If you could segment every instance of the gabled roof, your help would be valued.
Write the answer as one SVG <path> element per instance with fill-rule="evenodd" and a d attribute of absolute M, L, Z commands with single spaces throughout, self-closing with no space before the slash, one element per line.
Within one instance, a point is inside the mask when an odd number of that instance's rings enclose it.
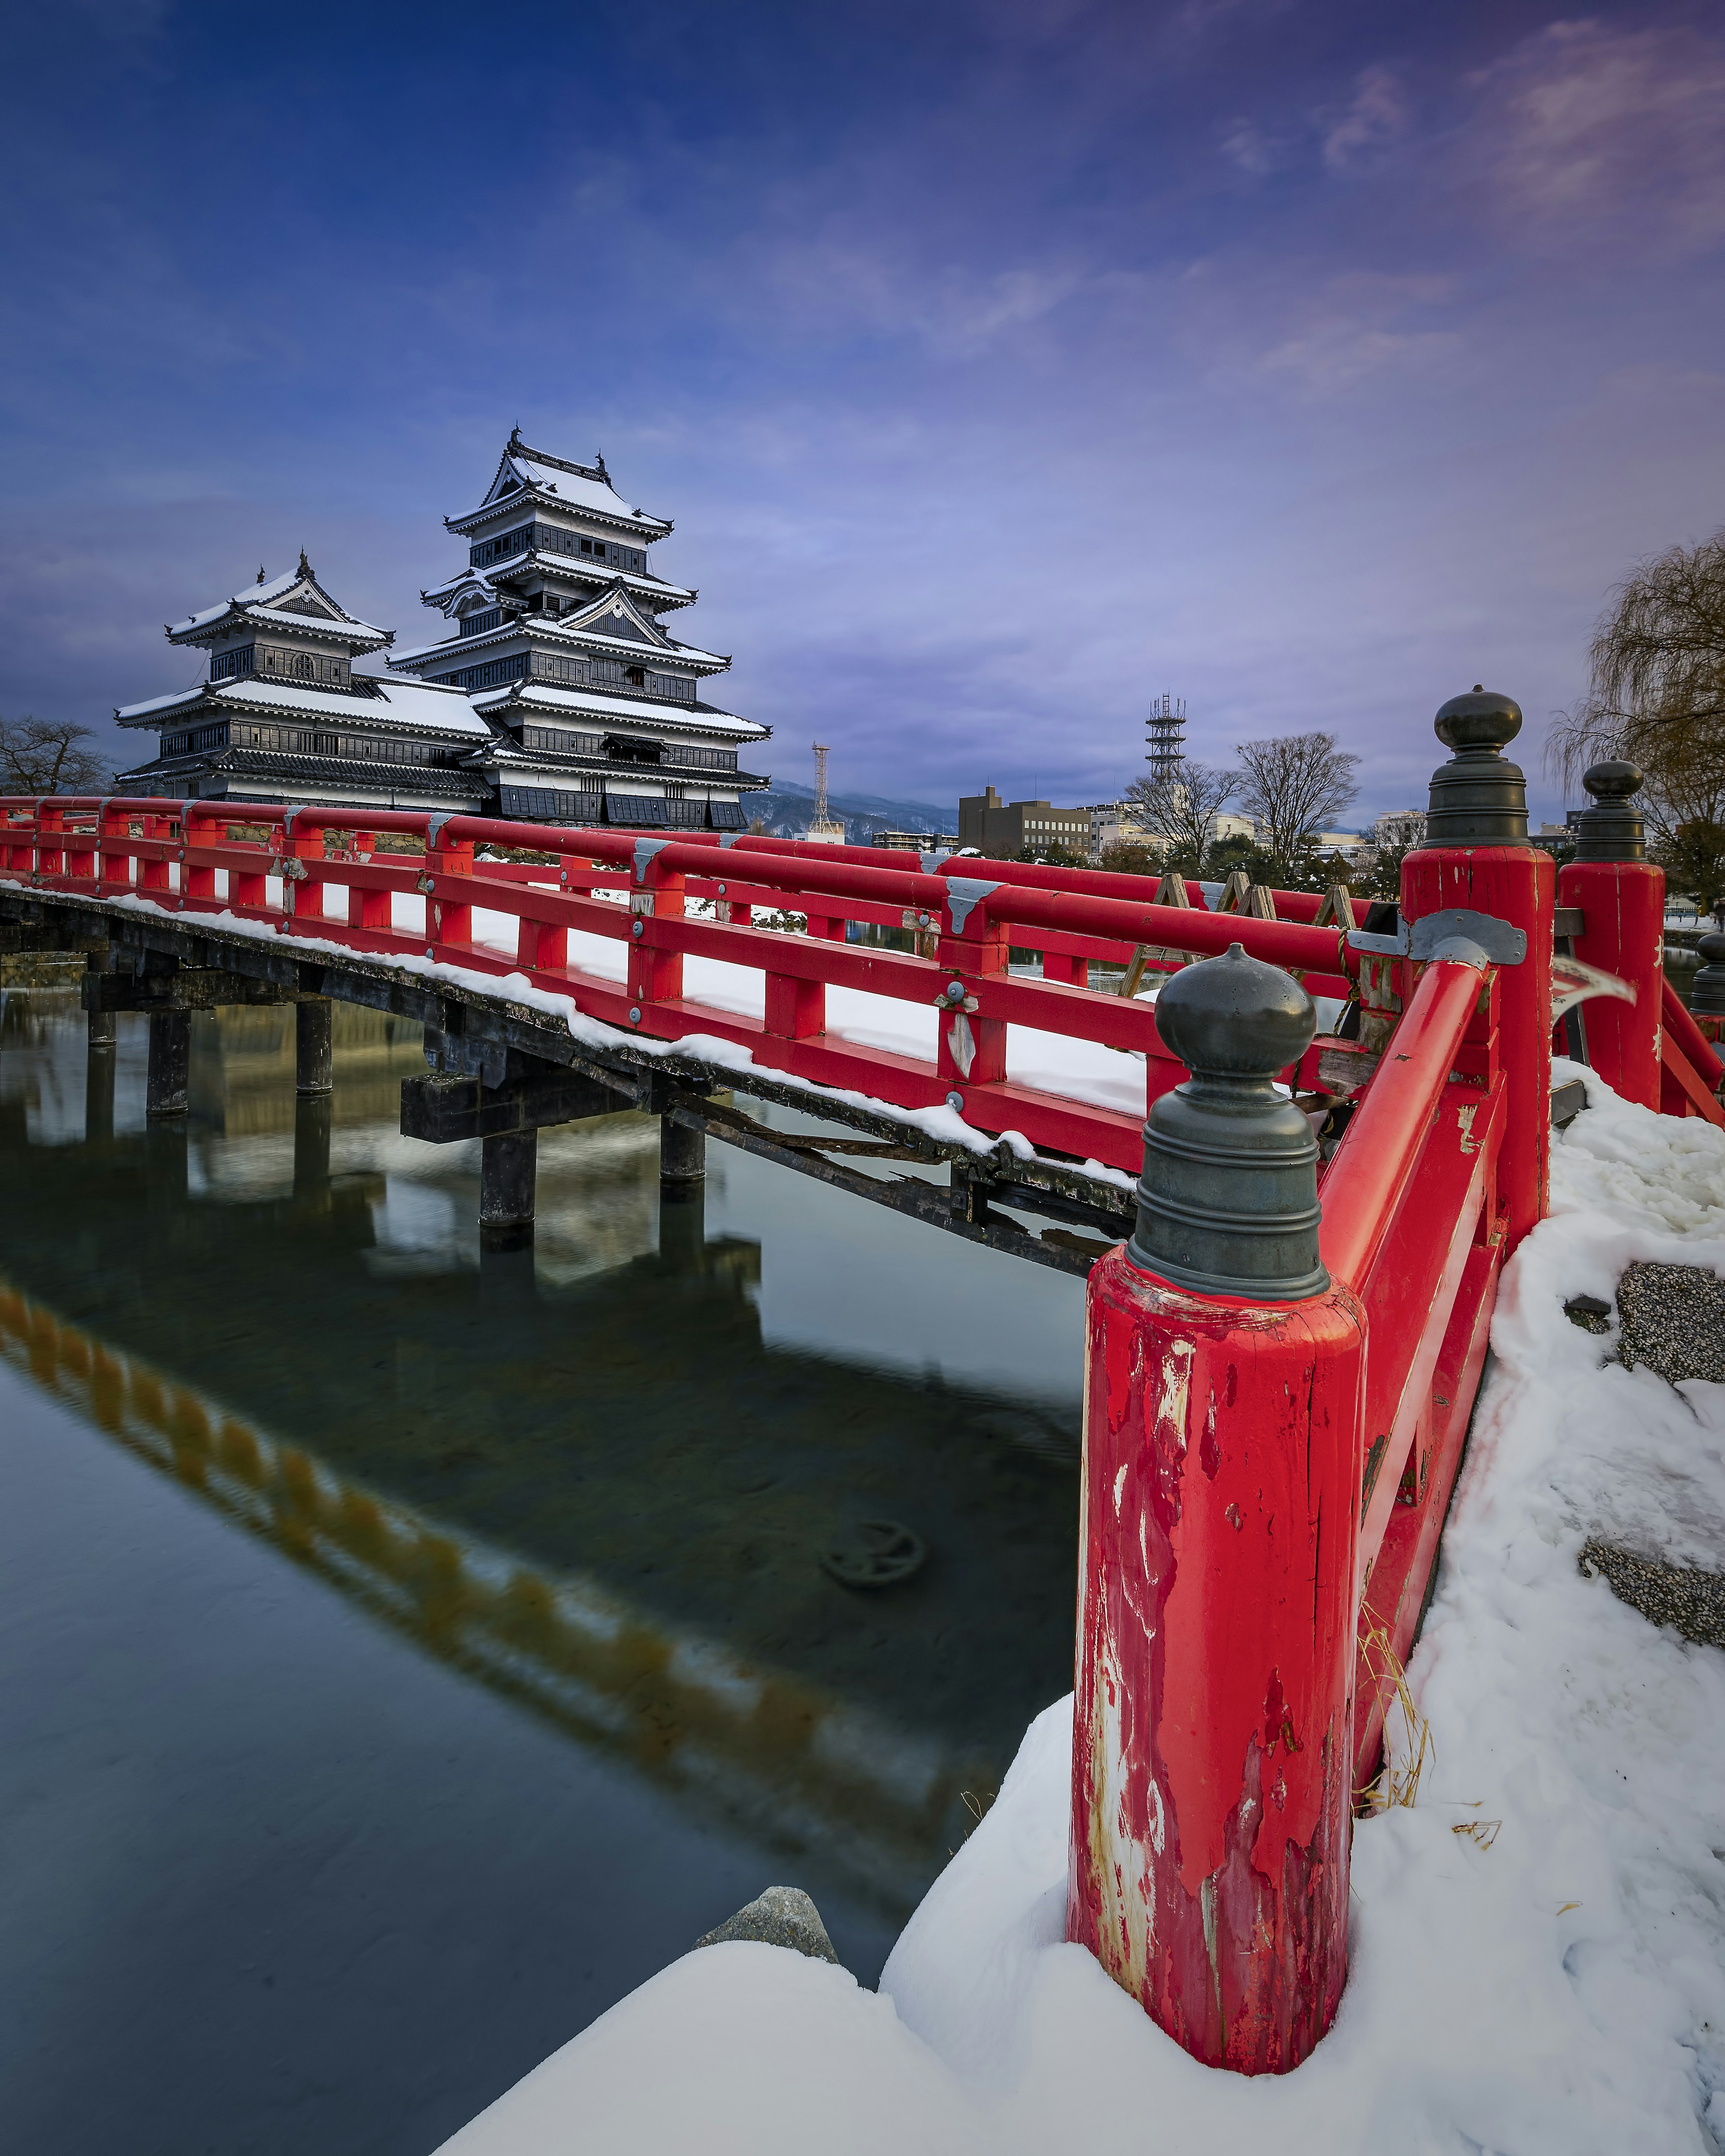
<path fill-rule="evenodd" d="M 347 693 L 248 675 L 146 701 L 116 711 L 116 721 L 124 726 L 160 726 L 177 713 L 217 719 L 239 709 L 289 718 L 299 713 L 312 720 L 343 719 L 354 726 L 401 726 L 484 737 L 491 730 L 463 692 L 444 685 L 367 675 L 355 677 L 365 693 Z"/>
<path fill-rule="evenodd" d="M 671 650 L 672 644 L 649 613 L 639 606 L 625 586 L 619 580 L 588 604 L 556 617 L 558 629 L 579 632 L 584 630 L 610 639 L 621 637 L 646 644 L 657 650 Z"/>
<path fill-rule="evenodd" d="M 433 607 L 447 616 L 453 615 L 463 598 L 478 596 L 489 604 L 498 603 L 501 597 L 487 573 L 479 568 L 468 567 L 439 587 L 421 592 L 422 603 Z"/>
<path fill-rule="evenodd" d="M 449 527 L 459 531 L 475 521 L 487 518 L 502 502 L 512 506 L 516 497 L 538 496 L 550 505 L 591 512 L 649 539 L 671 531 L 672 523 L 629 506 L 613 488 L 601 455 L 592 465 L 584 465 L 526 449 L 516 431 L 511 434 L 488 490 L 477 508 L 444 521 Z"/>
<path fill-rule="evenodd" d="M 373 650 L 393 642 L 393 634 L 351 615 L 319 585 L 302 551 L 296 571 L 267 581 L 261 568 L 256 584 L 176 624 L 165 624 L 165 634 L 172 644 L 206 644 L 227 629 L 249 624 L 288 634 L 311 634 L 346 644 L 351 651 Z"/>

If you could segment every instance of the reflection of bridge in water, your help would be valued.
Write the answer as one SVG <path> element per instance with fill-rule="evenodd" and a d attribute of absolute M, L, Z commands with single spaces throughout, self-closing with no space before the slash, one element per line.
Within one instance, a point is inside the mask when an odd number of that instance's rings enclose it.
<path fill-rule="evenodd" d="M 598 1120 L 546 1151 L 536 1250 L 477 1253 L 453 1176 L 455 1150 L 416 1149 L 389 1128 L 416 1029 L 345 1014 L 333 1101 L 292 1101 L 292 1019 L 285 1011 L 200 1015 L 195 1023 L 190 1117 L 126 1131 L 141 1022 L 127 1022 L 118 1051 L 94 1054 L 83 1103 L 70 1065 L 85 1060 L 82 1017 L 66 998 L 6 1003 L 9 1097 L 0 1106 L 0 1152 L 12 1199 L 0 1229 L 0 1348 L 151 1462 L 420 1642 L 682 1795 L 896 1912 L 910 1907 L 968 1824 L 961 1794 L 995 1787 L 1027 1716 L 1070 1681 L 1073 1430 L 996 1394 L 762 1342 L 758 1241 L 706 1234 L 701 1196 L 660 1199 L 656 1120 L 629 1114 Z M 918 1576 L 879 1594 L 838 1584 L 819 1562 L 835 1529 L 883 1514 L 910 1523 L 931 1553 Z"/>

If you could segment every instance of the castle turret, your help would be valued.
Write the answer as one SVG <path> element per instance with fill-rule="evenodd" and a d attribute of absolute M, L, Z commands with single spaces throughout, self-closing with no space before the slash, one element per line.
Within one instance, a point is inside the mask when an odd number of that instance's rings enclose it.
<path fill-rule="evenodd" d="M 496 814 L 540 821 L 678 829 L 742 829 L 742 797 L 771 783 L 740 767 L 742 756 L 771 732 L 708 701 L 705 686 L 730 667 L 730 658 L 671 638 L 660 618 L 695 603 L 696 592 L 660 578 L 649 568 L 649 548 L 673 531 L 671 522 L 630 506 L 615 490 L 602 457 L 581 464 L 529 449 L 513 433 L 479 507 L 444 521 L 469 546 L 466 567 L 421 597 L 454 625 L 444 640 L 389 658 L 391 670 L 465 691 L 490 730 L 490 745 L 473 760 L 493 789 Z"/>
<path fill-rule="evenodd" d="M 147 797 L 480 811 L 488 803 L 487 783 L 470 761 L 490 731 L 460 691 L 355 671 L 355 662 L 385 650 L 393 634 L 351 615 L 320 585 L 302 552 L 296 570 L 270 580 L 261 568 L 256 584 L 165 629 L 169 644 L 208 651 L 208 676 L 189 688 L 116 710 L 118 725 L 158 733 L 157 757 L 116 778 L 118 792 Z"/>

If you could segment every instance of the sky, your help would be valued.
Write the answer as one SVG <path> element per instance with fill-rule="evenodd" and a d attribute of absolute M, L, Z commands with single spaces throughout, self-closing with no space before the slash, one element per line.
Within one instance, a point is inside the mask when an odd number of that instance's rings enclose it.
<path fill-rule="evenodd" d="M 552 454 L 603 456 L 624 498 L 676 523 L 653 562 L 702 597 L 668 626 L 736 660 L 722 701 L 775 729 L 764 768 L 807 783 L 814 738 L 831 744 L 834 789 L 940 801 L 983 788 L 1091 803 L 1139 776 L 1152 697 L 1184 698 L 1192 752 L 1223 765 L 1238 741 L 1322 726 L 1362 757 L 1355 820 L 1425 800 L 1437 705 L 1479 680 L 1517 698 L 1535 819 L 1562 807 L 1539 753 L 1548 719 L 1582 690 L 1591 624 L 1634 562 L 1724 525 L 1725 17 L 1710 6 L 1645 4 L 1570 15 L 1514 0 L 1384 7 L 1285 0 L 821 0 L 366 6 L 252 9 L 159 0 L 59 0 L 10 17 L 1 105 L 0 709 L 91 723 L 122 762 L 143 760 L 151 738 L 113 731 L 110 709 L 197 679 L 203 655 L 167 647 L 159 627 L 308 555 L 326 589 L 410 646 L 442 631 L 418 596 L 465 559 L 440 520 L 477 504 L 511 426 Z"/>

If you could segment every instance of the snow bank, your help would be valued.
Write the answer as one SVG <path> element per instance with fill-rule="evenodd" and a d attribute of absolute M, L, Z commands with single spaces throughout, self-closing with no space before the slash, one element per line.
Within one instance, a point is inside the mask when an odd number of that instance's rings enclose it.
<path fill-rule="evenodd" d="M 1606 1296 L 1634 1257 L 1725 1267 L 1725 1133 L 1624 1105 L 1586 1072 L 1591 1107 L 1555 1142 L 1552 1213 L 1508 1267 L 1492 1332 L 1494 1356 L 1445 1543 L 1440 1584 L 1409 1676 L 1438 1744 L 1416 1807 L 1361 1822 L 1354 1835 L 1352 1974 L 1333 2031 L 1294 2075 L 1253 2082 L 1196 2066 L 1063 1934 L 1070 1700 L 1034 1722 L 994 1805 L 911 1920 L 873 1996 L 832 1967 L 762 1946 L 692 1953 L 614 2009 L 445 2145 L 451 2156 L 552 2156 L 565 2150 L 1061 2152 L 1073 2143 L 1189 2156 L 1263 2143 L 1291 2156 L 1406 2156 L 1497 2150 L 1521 2156 L 1667 2156 L 1725 2144 L 1725 1656 L 1658 1630 L 1578 1568 L 1582 1542 L 1597 1530 L 1682 1561 L 1725 1566 L 1725 1386 L 1666 1384 L 1611 1361 L 1615 1342 L 1572 1326 L 1561 1306 L 1578 1292 Z"/>

